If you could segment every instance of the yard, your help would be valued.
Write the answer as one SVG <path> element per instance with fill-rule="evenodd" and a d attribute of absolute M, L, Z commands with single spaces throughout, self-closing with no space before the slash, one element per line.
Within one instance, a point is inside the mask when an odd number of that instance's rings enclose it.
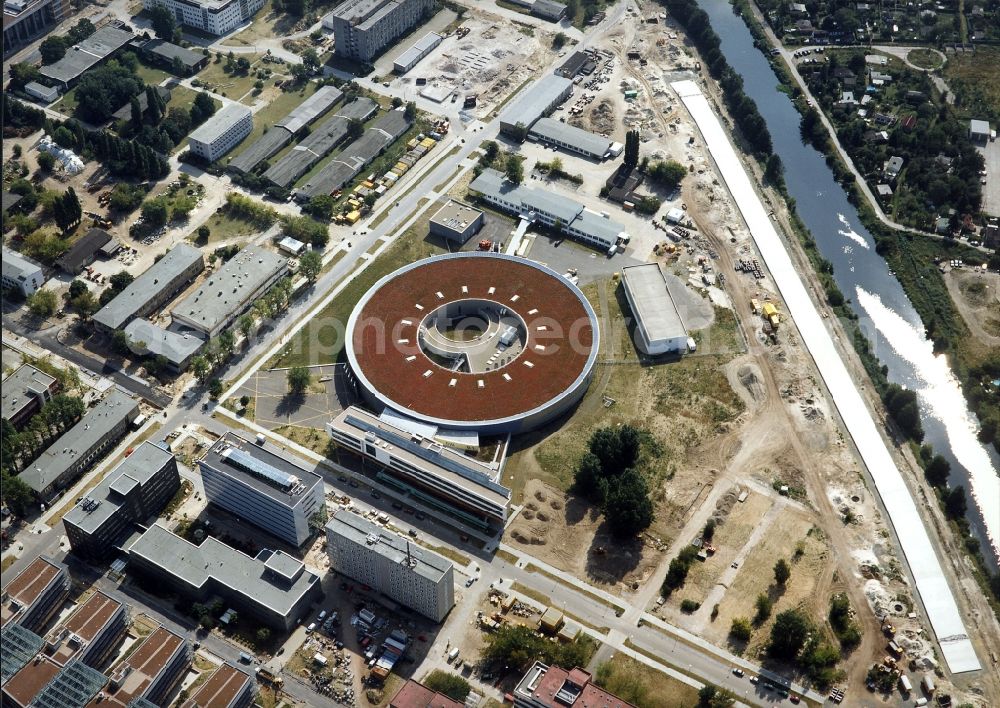
<path fill-rule="evenodd" d="M 251 105 L 254 101 L 249 95 L 258 79 L 253 72 L 253 68 L 245 75 L 234 73 L 227 73 L 224 68 L 226 64 L 225 59 L 220 57 L 218 61 L 214 60 L 198 75 L 197 80 L 214 92 L 226 97 Z M 242 54 L 239 58 L 247 58 L 253 67 L 257 66 L 264 54 Z"/>

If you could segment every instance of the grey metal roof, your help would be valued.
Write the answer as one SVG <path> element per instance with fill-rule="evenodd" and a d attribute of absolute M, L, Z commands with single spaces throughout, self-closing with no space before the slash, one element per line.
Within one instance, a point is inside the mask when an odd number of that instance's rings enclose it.
<path fill-rule="evenodd" d="M 442 41 L 442 36 L 434 32 L 429 32 L 394 59 L 394 65 L 401 65 L 407 67 L 424 57 Z"/>
<path fill-rule="evenodd" d="M 3 190 L 2 193 L 2 210 L 6 212 L 13 208 L 23 199 L 22 195 Z"/>
<path fill-rule="evenodd" d="M 575 219 L 585 209 L 582 205 L 567 197 L 548 191 L 537 189 L 522 187 L 519 191 L 524 207 L 533 211 L 541 211 L 552 215 L 556 218 L 561 219 L 563 223 L 567 225 Z"/>
<path fill-rule="evenodd" d="M 87 705 L 108 682 L 108 678 L 100 672 L 77 660 L 73 660 L 60 671 L 35 697 L 31 702 L 32 708 L 79 708 Z"/>
<path fill-rule="evenodd" d="M 365 518 L 345 509 L 337 509 L 326 526 L 327 531 L 346 538 L 355 543 L 379 554 L 396 564 L 403 565 L 408 557 L 414 562 L 410 567 L 414 574 L 439 582 L 454 565 L 451 561 Z"/>
<path fill-rule="evenodd" d="M 469 184 L 469 189 L 483 194 L 501 198 L 516 203 L 520 203 L 521 187 L 507 180 L 504 174 L 492 168 L 487 168 Z"/>
<path fill-rule="evenodd" d="M 137 483 L 143 486 L 173 458 L 172 452 L 159 444 L 146 440 L 109 473 L 79 502 L 64 515 L 64 522 L 78 527 L 88 533 L 92 533 L 98 529 L 119 510 L 124 500 L 121 492 Z M 131 481 L 124 489 L 121 483 L 124 480 Z"/>
<path fill-rule="evenodd" d="M 225 106 L 212 115 L 209 119 L 190 134 L 189 139 L 210 145 L 221 136 L 235 124 L 248 115 L 252 116 L 251 110 L 247 107 L 234 102 Z"/>
<path fill-rule="evenodd" d="M 544 139 L 562 142 L 573 146 L 583 152 L 602 157 L 611 147 L 612 141 L 585 130 L 551 118 L 545 117 L 538 119 L 528 133 Z"/>
<path fill-rule="evenodd" d="M 118 389 L 114 388 L 72 428 L 66 432 L 58 439 L 36 460 L 20 473 L 19 477 L 39 494 L 63 474 L 113 429 L 124 421 L 132 420 L 138 415 L 139 409 L 137 401 Z"/>
<path fill-rule="evenodd" d="M 131 120 L 131 101 L 128 101 L 112 115 L 115 120 Z M 148 107 L 148 100 L 145 90 L 136 96 L 141 113 L 144 115 Z M 171 95 L 171 91 L 165 87 L 159 86 L 154 87 L 165 103 L 169 102 Z"/>
<path fill-rule="evenodd" d="M 134 36 L 132 32 L 108 25 L 98 29 L 89 37 L 67 50 L 62 59 L 50 65 L 41 67 L 40 71 L 41 75 L 58 82 L 67 83 L 74 80 L 131 41 Z"/>
<path fill-rule="evenodd" d="M 394 5 L 395 0 L 346 0 L 335 7 L 331 14 L 335 17 L 341 19 L 354 23 L 366 17 L 370 14 L 391 1 Z"/>
<path fill-rule="evenodd" d="M 138 347 L 145 353 L 155 356 L 162 356 L 174 366 L 180 367 L 200 350 L 206 344 L 205 340 L 193 334 L 177 332 L 165 329 L 146 319 L 136 317 L 123 330 L 133 344 L 143 343 L 145 347 Z"/>
<path fill-rule="evenodd" d="M 521 123 L 527 127 L 531 127 L 534 122 L 539 119 L 553 102 L 572 85 L 572 80 L 552 74 L 546 76 L 536 84 L 527 88 L 509 105 L 503 113 L 502 121 L 514 124 Z"/>
<path fill-rule="evenodd" d="M 403 111 L 394 110 L 387 113 L 369 127 L 362 136 L 349 145 L 338 155 L 297 191 L 299 195 L 306 198 L 331 193 L 345 184 L 357 174 L 410 127 L 411 121 L 407 120 Z"/>
<path fill-rule="evenodd" d="M 294 134 L 313 121 L 328 112 L 343 96 L 343 92 L 333 86 L 323 86 L 299 105 L 286 117 L 275 124 L 284 128 Z"/>
<path fill-rule="evenodd" d="M 212 331 L 235 312 L 248 304 L 248 298 L 266 282 L 288 267 L 286 259 L 273 252 L 261 247 L 251 245 L 243 249 L 172 310 L 174 316 L 178 315 L 197 323 L 207 331 Z"/>
<path fill-rule="evenodd" d="M 98 252 L 113 238 L 111 234 L 103 229 L 95 227 L 90 229 L 78 240 L 56 261 L 56 265 L 70 272 L 77 272 L 86 264 L 92 261 Z"/>
<path fill-rule="evenodd" d="M 163 288 L 169 287 L 169 284 L 197 262 L 203 263 L 203 257 L 200 250 L 188 244 L 182 243 L 175 246 L 131 283 L 94 316 L 94 320 L 112 330 L 119 329 L 133 318 L 146 302 L 157 297 Z"/>
<path fill-rule="evenodd" d="M 625 233 L 625 226 L 618 222 L 605 218 L 598 214 L 584 209 L 572 223 L 571 227 L 605 242 L 615 242 L 620 234 Z"/>
<path fill-rule="evenodd" d="M 566 9 L 565 5 L 554 0 L 535 0 L 532 6 L 532 12 L 544 18 L 553 19 L 557 19 L 565 13 Z"/>
<path fill-rule="evenodd" d="M 274 126 L 227 163 L 229 168 L 246 173 L 253 171 L 260 163 L 279 152 L 283 148 L 293 139 L 292 133 L 279 126 Z"/>
<path fill-rule="evenodd" d="M 315 486 L 323 483 L 320 475 L 297 464 L 287 458 L 255 444 L 231 431 L 222 436 L 209 450 L 199 463 L 237 480 L 243 485 L 280 503 L 290 507 L 295 505 Z M 286 476 L 294 476 L 303 487 L 297 494 L 290 495 L 276 482 L 266 475 L 267 466 Z M 251 470 L 238 459 L 224 454 L 227 449 L 236 449 L 265 466 L 264 470 L 265 474 Z"/>
<path fill-rule="evenodd" d="M 970 119 L 970 132 L 976 134 L 989 135 L 990 131 L 990 126 L 989 121 L 978 119 Z"/>
<path fill-rule="evenodd" d="M 232 593 L 245 596 L 248 602 L 259 603 L 282 615 L 290 613 L 302 596 L 319 582 L 319 576 L 306 569 L 290 584 L 267 570 L 266 561 L 271 551 L 262 551 L 255 559 L 210 536 L 197 547 L 157 523 L 152 525 L 132 545 L 128 551 L 130 556 L 137 556 L 195 588 L 204 588 L 207 583 L 214 581 L 229 589 Z"/>
<path fill-rule="evenodd" d="M 265 172 L 263 176 L 278 186 L 289 188 L 314 165 L 333 150 L 347 135 L 350 120 L 355 119 L 364 121 L 374 114 L 378 106 L 376 102 L 366 97 L 361 97 L 345 106 L 315 129 L 292 150 Z"/>
<path fill-rule="evenodd" d="M 0 629 L 0 677 L 4 684 L 34 657 L 41 649 L 44 644 L 44 640 L 34 633 L 18 624 L 12 622 Z"/>
<path fill-rule="evenodd" d="M 171 61 L 178 58 L 188 69 L 193 68 L 203 61 L 208 61 L 208 57 L 206 57 L 202 54 L 158 38 L 147 40 L 140 48 L 144 51 L 149 52 Z"/>
<path fill-rule="evenodd" d="M 0 417 L 10 420 L 30 400 L 37 395 L 42 395 L 57 379 L 28 364 L 23 364 L 8 377 L 3 380 L 0 392 Z"/>
<path fill-rule="evenodd" d="M 665 279 L 658 263 L 649 263 L 635 266 L 627 266 L 622 269 L 623 281 L 630 294 L 638 323 L 645 331 L 649 340 L 653 341 L 686 337 L 687 333 L 680 315 L 667 287 Z"/>

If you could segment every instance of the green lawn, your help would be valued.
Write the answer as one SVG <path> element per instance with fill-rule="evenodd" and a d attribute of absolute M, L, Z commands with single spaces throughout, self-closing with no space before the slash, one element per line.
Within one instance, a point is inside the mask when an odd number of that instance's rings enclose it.
<path fill-rule="evenodd" d="M 148 65 L 140 61 L 135 71 L 136 75 L 143 79 L 147 84 L 154 85 L 158 85 L 166 79 L 173 77 L 173 74 Z"/>
<path fill-rule="evenodd" d="M 67 116 L 72 116 L 75 111 L 78 104 L 76 97 L 76 90 L 74 89 L 67 93 L 57 102 L 53 104 L 52 109 L 61 113 Z"/>
<path fill-rule="evenodd" d="M 236 238 L 252 236 L 260 232 L 259 228 L 248 222 L 233 218 L 220 210 L 215 213 L 205 224 L 210 229 L 209 244 L 225 241 Z"/>
<path fill-rule="evenodd" d="M 253 88 L 254 84 L 257 80 L 253 73 L 253 68 L 245 75 L 228 74 L 223 70 L 227 60 L 223 59 L 217 63 L 213 60 L 196 78 L 205 84 L 214 92 L 226 97 L 236 100 L 241 100 L 249 105 L 254 102 L 255 97 L 248 95 L 245 101 L 243 99 Z M 245 54 L 240 56 L 250 60 L 252 67 L 256 65 L 263 55 L 259 54 Z"/>
<path fill-rule="evenodd" d="M 179 85 L 171 89 L 171 98 L 167 105 L 167 109 L 174 108 L 182 108 L 189 111 L 193 103 L 194 99 L 198 92 L 192 89 Z"/>
<path fill-rule="evenodd" d="M 595 677 L 595 683 L 623 699 L 641 708 L 687 708 L 698 704 L 698 690 L 680 681 L 655 670 L 636 660 L 619 653 L 614 655 L 610 661 L 602 663 L 598 668 Z"/>
<path fill-rule="evenodd" d="M 252 144 L 278 121 L 287 116 L 296 107 L 315 92 L 319 85 L 314 82 L 309 82 L 303 87 L 297 90 L 283 93 L 254 115 L 254 126 L 252 131 L 239 147 L 228 156 L 231 160 Z"/>

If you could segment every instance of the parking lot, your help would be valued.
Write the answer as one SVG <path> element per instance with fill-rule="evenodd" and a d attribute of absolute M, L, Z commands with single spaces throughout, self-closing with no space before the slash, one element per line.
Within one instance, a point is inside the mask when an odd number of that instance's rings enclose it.
<path fill-rule="evenodd" d="M 1000 216 L 1000 143 L 994 140 L 976 147 L 985 158 L 986 182 L 983 186 L 983 210 L 991 215 Z"/>
<path fill-rule="evenodd" d="M 312 379 L 309 389 L 303 395 L 293 395 L 288 392 L 287 369 L 257 370 L 234 395 L 234 401 L 247 394 L 253 402 L 255 422 L 271 430 L 287 425 L 323 429 L 327 422 L 355 401 L 355 395 L 347 383 L 343 368 L 339 365 L 310 367 Z"/>

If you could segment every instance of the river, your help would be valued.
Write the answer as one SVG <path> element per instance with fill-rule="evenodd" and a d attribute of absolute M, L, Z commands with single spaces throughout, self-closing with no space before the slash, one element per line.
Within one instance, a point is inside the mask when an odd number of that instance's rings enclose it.
<path fill-rule="evenodd" d="M 799 138 L 800 115 L 788 95 L 777 89 L 780 82 L 763 53 L 755 47 L 749 29 L 727 0 L 699 0 L 721 40 L 721 49 L 731 66 L 742 76 L 746 93 L 755 101 L 770 130 L 775 151 L 783 162 L 788 193 L 795 199 L 798 214 L 813 235 L 823 256 L 834 265 L 834 278 L 856 314 L 875 355 L 888 367 L 888 379 L 917 393 L 926 442 L 951 463 L 950 483 L 964 485 L 969 499 L 968 519 L 992 570 L 997 571 L 1000 540 L 1000 455 L 977 440 L 978 422 L 969 409 L 958 382 L 944 357 L 935 355 L 920 318 L 883 258 L 876 253 L 874 238 L 868 233 L 842 187 L 836 181 L 822 154 Z"/>

